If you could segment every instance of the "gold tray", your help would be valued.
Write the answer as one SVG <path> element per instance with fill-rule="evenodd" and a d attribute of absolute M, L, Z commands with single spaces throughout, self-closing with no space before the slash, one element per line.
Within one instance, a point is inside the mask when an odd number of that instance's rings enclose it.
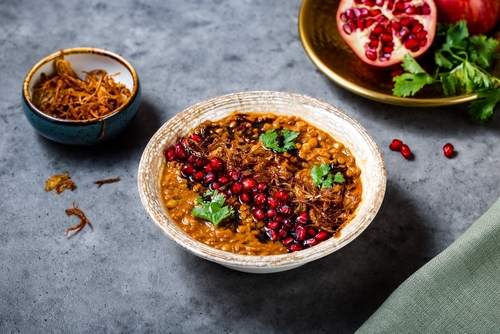
<path fill-rule="evenodd" d="M 340 0 L 304 0 L 300 9 L 298 22 L 300 38 L 306 53 L 317 68 L 338 85 L 354 93 L 366 98 L 388 104 L 411 107 L 432 107 L 445 106 L 469 102 L 477 98 L 477 94 L 470 94 L 455 96 L 445 96 L 439 89 L 427 87 L 413 97 L 405 98 L 392 95 L 393 82 L 389 71 L 373 69 L 361 61 L 344 41 L 338 32 L 336 24 L 336 13 Z"/>

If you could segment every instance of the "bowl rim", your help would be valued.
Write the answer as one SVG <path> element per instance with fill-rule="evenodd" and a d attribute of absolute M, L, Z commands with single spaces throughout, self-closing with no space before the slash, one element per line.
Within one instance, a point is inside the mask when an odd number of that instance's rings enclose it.
<path fill-rule="evenodd" d="M 168 120 L 160 127 L 147 144 L 140 159 L 138 170 L 138 185 L 140 198 L 148 215 L 159 228 L 174 242 L 189 252 L 202 258 L 234 269 L 239 268 L 273 268 L 280 271 L 295 267 L 318 259 L 337 251 L 345 246 L 359 236 L 370 224 L 375 217 L 381 206 L 385 196 L 386 186 L 386 170 L 384 161 L 380 150 L 373 138 L 360 123 L 351 116 L 339 108 L 327 102 L 315 98 L 300 94 L 269 91 L 245 91 L 247 92 L 232 93 L 215 97 L 205 100 L 185 109 Z M 179 228 L 168 216 L 163 206 L 162 211 L 168 219 L 168 224 L 161 224 L 163 216 L 159 217 L 153 208 L 154 204 L 148 197 L 147 181 L 149 177 L 148 173 L 152 173 L 151 167 L 147 165 L 149 156 L 163 150 L 166 129 L 180 119 L 188 118 L 192 111 L 200 109 L 208 109 L 214 106 L 214 101 L 222 99 L 227 100 L 240 101 L 246 98 L 258 97 L 259 101 L 278 96 L 289 96 L 293 99 L 305 99 L 316 102 L 325 107 L 325 111 L 334 114 L 327 108 L 332 108 L 338 112 L 360 131 L 363 136 L 375 150 L 374 158 L 380 168 L 379 189 L 379 195 L 371 206 L 372 212 L 370 220 L 358 228 L 356 233 L 352 233 L 346 238 L 329 246 L 335 238 L 330 239 L 313 247 L 296 252 L 276 255 L 251 255 L 237 254 L 213 248 L 192 238 Z M 156 185 L 158 192 L 160 186 L 158 181 Z M 177 233 L 180 239 L 174 237 Z M 162 204 L 161 197 L 158 202 Z"/>
<path fill-rule="evenodd" d="M 24 100 L 31 111 L 41 117 L 54 123 L 58 123 L 66 125 L 83 125 L 91 123 L 99 123 L 108 119 L 128 108 L 133 102 L 137 96 L 139 91 L 139 79 L 136 71 L 129 61 L 114 52 L 102 49 L 90 47 L 76 47 L 74 48 L 64 49 L 53 53 L 45 57 L 35 64 L 28 72 L 23 82 L 23 91 L 22 95 Z M 124 104 L 112 112 L 103 117 L 99 117 L 86 120 L 66 120 L 57 118 L 46 114 L 39 109 L 33 104 L 29 90 L 29 85 L 36 71 L 42 66 L 60 57 L 62 51 L 66 57 L 66 55 L 77 54 L 94 54 L 110 58 L 123 65 L 131 74 L 133 81 L 133 86 L 131 91 L 131 95 Z"/>

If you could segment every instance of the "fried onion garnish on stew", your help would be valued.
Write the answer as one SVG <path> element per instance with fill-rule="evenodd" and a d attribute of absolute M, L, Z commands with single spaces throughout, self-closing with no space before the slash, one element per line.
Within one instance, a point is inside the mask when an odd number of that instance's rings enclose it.
<path fill-rule="evenodd" d="M 80 222 L 76 225 L 72 227 L 69 227 L 66 231 L 66 237 L 71 231 L 75 231 L 75 232 L 68 236 L 70 237 L 74 235 L 80 231 L 87 223 L 92 230 L 93 228 L 90 222 L 82 210 L 76 207 L 76 203 L 74 201 L 73 203 L 73 207 L 65 210 L 65 211 L 68 216 L 73 215 L 75 215 L 80 218 Z"/>
<path fill-rule="evenodd" d="M 48 191 L 55 190 L 56 194 L 59 194 L 66 189 L 73 191 L 76 187 L 75 183 L 71 180 L 69 174 L 55 174 L 45 181 L 45 191 Z"/>

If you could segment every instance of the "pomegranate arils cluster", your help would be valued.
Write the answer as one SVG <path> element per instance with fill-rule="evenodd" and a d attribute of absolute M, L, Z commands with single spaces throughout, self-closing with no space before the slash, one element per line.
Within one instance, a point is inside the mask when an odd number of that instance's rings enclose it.
<path fill-rule="evenodd" d="M 393 151 L 398 151 L 402 154 L 405 159 L 410 160 L 413 158 L 413 154 L 411 150 L 408 145 L 403 143 L 402 141 L 398 139 L 394 139 L 389 146 L 389 148 Z"/>
<path fill-rule="evenodd" d="M 164 151 L 165 158 L 169 161 L 176 161 L 181 163 L 181 175 L 192 182 L 199 183 L 213 190 L 217 190 L 227 198 L 236 198 L 241 202 L 251 206 L 251 212 L 255 220 L 264 222 L 265 234 L 258 237 L 264 242 L 268 240 L 279 241 L 287 248 L 289 253 L 313 246 L 331 237 L 331 233 L 311 226 L 311 221 L 307 212 L 294 213 L 294 205 L 288 192 L 283 189 L 278 189 L 274 193 L 270 193 L 268 185 L 264 182 L 259 182 L 250 175 L 244 175 L 239 171 L 234 169 L 228 170 L 224 161 L 217 157 L 208 158 L 195 155 L 188 150 L 183 139 L 172 147 Z M 194 134 L 190 138 L 196 141 L 203 140 L 199 134 Z"/>
<path fill-rule="evenodd" d="M 377 66 L 389 66 L 401 61 L 405 53 L 411 52 L 413 56 L 418 56 L 428 49 L 434 38 L 436 19 L 436 12 L 433 0 L 342 0 L 339 5 L 337 17 L 337 23 L 340 34 L 358 56 L 363 60 Z"/>

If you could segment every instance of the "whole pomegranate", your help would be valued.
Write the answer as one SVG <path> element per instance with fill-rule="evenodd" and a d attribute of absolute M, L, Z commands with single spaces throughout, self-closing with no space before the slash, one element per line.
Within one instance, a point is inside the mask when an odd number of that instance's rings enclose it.
<path fill-rule="evenodd" d="M 336 20 L 338 29 L 341 36 L 361 60 L 375 67 L 387 68 L 401 62 L 405 54 L 409 53 L 415 58 L 423 54 L 431 45 L 434 39 L 437 21 L 437 12 L 434 0 L 341 0 L 337 11 Z"/>
<path fill-rule="evenodd" d="M 460 20 L 466 20 L 470 35 L 484 34 L 491 31 L 493 29 L 500 19 L 500 0 L 435 0 L 436 6 L 438 10 L 438 20 L 443 23 L 455 23 Z"/>

